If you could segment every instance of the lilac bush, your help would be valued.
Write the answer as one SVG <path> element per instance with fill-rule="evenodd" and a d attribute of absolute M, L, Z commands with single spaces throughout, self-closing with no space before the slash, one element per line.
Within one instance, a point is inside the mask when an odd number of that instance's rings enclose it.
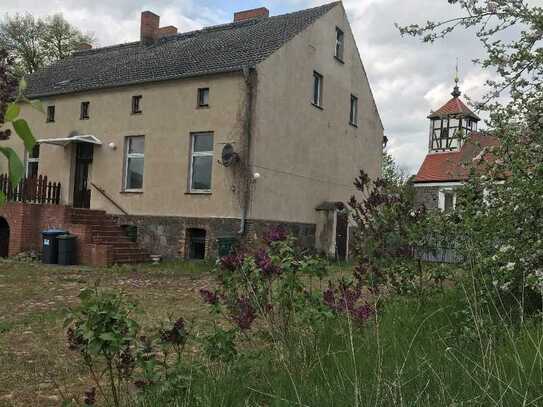
<path fill-rule="evenodd" d="M 210 344 L 206 349 L 216 359 L 220 349 L 227 349 L 230 356 L 235 354 L 233 337 L 247 339 L 252 334 L 278 342 L 287 347 L 295 338 L 297 342 L 305 331 L 314 331 L 320 323 L 334 316 L 347 316 L 361 323 L 367 321 L 373 314 L 373 309 L 364 299 L 361 280 L 355 286 L 343 282 L 336 287 L 330 281 L 326 291 L 322 291 L 324 279 L 328 277 L 328 263 L 319 257 L 303 255 L 296 248 L 296 240 L 281 227 L 271 229 L 265 233 L 261 246 L 255 249 L 234 253 L 219 260 L 215 272 L 218 283 L 217 290 L 205 289 L 200 290 L 201 299 L 209 305 L 214 313 L 221 316 L 230 323 L 231 329 L 226 331 L 223 326 L 218 326 L 215 333 L 209 337 Z"/>

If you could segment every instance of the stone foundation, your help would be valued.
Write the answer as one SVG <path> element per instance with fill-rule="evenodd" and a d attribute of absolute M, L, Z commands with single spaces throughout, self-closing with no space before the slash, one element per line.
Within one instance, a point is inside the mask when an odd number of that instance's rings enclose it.
<path fill-rule="evenodd" d="M 117 222 L 121 225 L 133 225 L 137 227 L 137 236 L 138 244 L 150 253 L 160 255 L 165 259 L 184 258 L 189 258 L 189 244 L 187 232 L 191 229 L 201 229 L 206 231 L 205 252 L 207 258 L 216 258 L 218 254 L 218 240 L 222 238 L 240 238 L 240 220 L 232 218 L 199 218 L 177 217 L 145 216 L 116 215 Z M 240 243 L 246 243 L 251 244 L 259 241 L 267 229 L 273 226 L 281 225 L 287 228 L 293 235 L 297 237 L 300 245 L 305 248 L 315 248 L 315 233 L 316 225 L 308 224 L 268 221 L 254 220 L 247 220 L 244 236 Z"/>
<path fill-rule="evenodd" d="M 439 193 L 440 187 L 430 187 L 416 186 L 415 189 L 415 205 L 417 208 L 424 205 L 427 209 L 439 209 Z"/>

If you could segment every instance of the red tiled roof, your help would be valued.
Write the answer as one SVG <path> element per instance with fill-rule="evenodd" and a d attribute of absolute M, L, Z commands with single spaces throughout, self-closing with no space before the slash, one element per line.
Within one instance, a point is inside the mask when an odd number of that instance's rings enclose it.
<path fill-rule="evenodd" d="M 471 168 L 480 164 L 485 161 L 487 162 L 492 159 L 489 155 L 485 156 L 486 148 L 493 146 L 497 146 L 499 142 L 497 138 L 493 136 L 472 132 L 459 151 L 442 153 L 432 153 L 427 155 L 415 179 L 415 183 L 434 182 L 444 182 L 463 181 L 467 179 Z M 478 162 L 473 162 L 479 160 Z"/>
<path fill-rule="evenodd" d="M 434 118 L 446 116 L 453 114 L 462 114 L 480 120 L 480 119 L 473 111 L 469 109 L 461 99 L 457 97 L 455 97 L 450 100 L 438 110 L 431 113 L 427 118 Z"/>

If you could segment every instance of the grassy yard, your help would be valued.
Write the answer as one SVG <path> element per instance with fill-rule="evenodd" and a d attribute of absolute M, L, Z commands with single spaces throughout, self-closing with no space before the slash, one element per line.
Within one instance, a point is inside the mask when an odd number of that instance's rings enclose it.
<path fill-rule="evenodd" d="M 290 407 L 411 406 L 415 407 L 464 406 L 543 406 L 543 326 L 539 317 L 516 325 L 505 322 L 491 323 L 467 305 L 462 286 L 435 293 L 422 300 L 408 297 L 396 297 L 385 300 L 377 318 L 363 325 L 355 325 L 345 319 L 339 318 L 294 338 L 287 348 L 280 351 L 266 347 L 245 347 L 232 364 L 214 365 L 195 355 L 198 350 L 192 341 L 186 360 L 188 391 L 176 390 L 165 399 L 153 396 L 142 403 L 143 407 L 173 406 L 230 407 Z M 100 286 L 122 290 L 146 311 L 137 317 L 144 327 L 156 327 L 159 322 L 181 316 L 190 322 L 192 336 L 197 337 L 211 328 L 210 314 L 199 298 L 199 289 L 210 284 L 210 265 L 203 263 L 180 263 L 100 269 L 48 267 L 38 264 L 0 262 L 0 406 L 55 406 L 61 404 L 58 389 L 79 394 L 89 387 L 89 379 L 73 352 L 68 351 L 63 325 L 64 309 L 78 303 L 79 290 L 100 281 Z M 336 276 L 344 274 L 348 267 L 335 265 Z"/>
<path fill-rule="evenodd" d="M 170 263 L 159 266 L 144 265 L 140 266 L 126 266 L 107 269 L 96 269 L 76 267 L 63 268 L 31 263 L 19 263 L 0 260 L 0 406 L 38 406 L 59 405 L 57 386 L 67 387 L 74 390 L 86 388 L 87 379 L 84 372 L 77 364 L 73 354 L 67 350 L 63 320 L 66 308 L 78 303 L 79 289 L 99 282 L 100 286 L 123 290 L 145 310 L 140 319 L 144 325 L 154 326 L 159 321 L 181 315 L 188 320 L 197 319 L 201 322 L 210 316 L 207 310 L 202 306 L 198 291 L 208 283 L 210 265 L 205 263 Z"/>

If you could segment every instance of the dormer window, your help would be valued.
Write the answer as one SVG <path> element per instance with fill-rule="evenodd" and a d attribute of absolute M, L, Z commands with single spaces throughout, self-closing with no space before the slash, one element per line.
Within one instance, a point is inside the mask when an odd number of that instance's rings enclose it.
<path fill-rule="evenodd" d="M 85 120 L 89 119 L 89 112 L 90 102 L 86 101 L 81 103 L 80 116 L 80 120 Z"/>
<path fill-rule="evenodd" d="M 344 33 L 341 29 L 336 27 L 336 39 L 335 52 L 335 56 L 339 61 L 343 61 L 344 53 Z"/>

